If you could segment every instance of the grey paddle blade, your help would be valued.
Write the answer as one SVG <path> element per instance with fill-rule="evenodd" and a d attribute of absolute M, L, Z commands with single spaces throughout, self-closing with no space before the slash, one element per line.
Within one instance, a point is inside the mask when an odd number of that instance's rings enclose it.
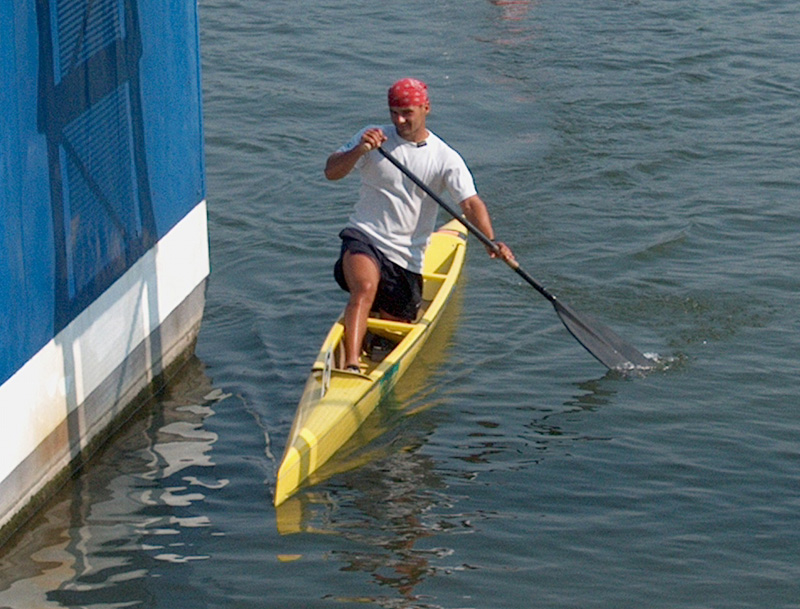
<path fill-rule="evenodd" d="M 616 334 L 609 328 L 587 314 L 579 314 L 566 304 L 555 299 L 551 301 L 558 315 L 568 330 L 593 356 L 610 369 L 624 373 L 634 371 L 645 371 L 653 368 L 656 363 Z"/>

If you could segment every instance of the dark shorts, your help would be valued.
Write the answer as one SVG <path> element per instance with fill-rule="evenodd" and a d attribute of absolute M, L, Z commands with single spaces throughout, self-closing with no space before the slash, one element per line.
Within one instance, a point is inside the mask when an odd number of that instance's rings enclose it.
<path fill-rule="evenodd" d="M 411 321 L 416 318 L 422 299 L 422 276 L 399 266 L 390 260 L 372 244 L 368 236 L 355 228 L 345 228 L 339 235 L 342 240 L 341 254 L 334 267 L 334 277 L 342 289 L 349 292 L 342 268 L 342 261 L 345 252 L 365 254 L 377 262 L 381 277 L 375 302 L 372 311 L 382 311 L 401 319 Z"/>

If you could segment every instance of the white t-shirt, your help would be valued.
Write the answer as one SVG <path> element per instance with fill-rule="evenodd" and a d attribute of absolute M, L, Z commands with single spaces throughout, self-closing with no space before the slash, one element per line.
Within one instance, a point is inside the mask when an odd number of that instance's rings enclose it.
<path fill-rule="evenodd" d="M 349 219 L 348 226 L 356 228 L 367 234 L 376 246 L 391 260 L 402 267 L 417 273 L 421 272 L 424 252 L 437 219 L 438 204 L 377 151 L 373 150 L 360 158 L 356 165 L 360 173 L 362 182 L 359 199 Z M 382 146 L 388 152 L 438 195 L 447 191 L 455 204 L 477 194 L 472 175 L 460 155 L 432 132 L 422 146 L 405 140 L 398 135 L 394 125 L 380 127 L 389 139 Z M 371 127 L 365 127 L 338 151 L 344 152 L 357 146 L 364 131 Z"/>

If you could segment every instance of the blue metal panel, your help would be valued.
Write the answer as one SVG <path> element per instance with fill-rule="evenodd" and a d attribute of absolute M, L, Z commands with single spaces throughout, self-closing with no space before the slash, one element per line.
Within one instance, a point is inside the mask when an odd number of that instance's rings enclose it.
<path fill-rule="evenodd" d="M 139 0 L 143 50 L 140 70 L 148 76 L 142 87 L 142 95 L 146 126 L 145 135 L 148 158 L 151 169 L 151 189 L 158 233 L 161 237 L 179 221 L 194 204 L 187 206 L 187 202 L 199 202 L 205 198 L 205 185 L 202 126 L 200 69 L 198 14 L 193 0 L 169 0 L 170 10 L 165 10 L 163 0 Z M 181 32 L 180 39 L 169 45 L 163 44 L 163 37 L 146 35 L 151 32 Z"/>
<path fill-rule="evenodd" d="M 0 383 L 4 381 L 114 282 L 204 197 L 197 12 L 195 0 L 17 0 L 0 3 L 0 83 L 0 251 L 4 251 L 0 268 Z"/>
<path fill-rule="evenodd" d="M 18 2 L 0 2 L 0 100 L 0 371 L 1 383 L 53 336 L 55 302 L 53 298 L 53 236 L 47 176 L 46 141 L 37 131 L 37 28 L 35 10 L 21 11 Z"/>

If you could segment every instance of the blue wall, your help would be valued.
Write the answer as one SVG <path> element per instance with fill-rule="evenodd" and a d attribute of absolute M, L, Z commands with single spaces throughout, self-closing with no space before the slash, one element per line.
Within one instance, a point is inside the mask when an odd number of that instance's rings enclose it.
<path fill-rule="evenodd" d="M 202 144 L 201 93 L 196 0 L 16 0 L 0 4 L 0 171 L 0 384 L 7 379 L 162 237 L 205 196 Z"/>

